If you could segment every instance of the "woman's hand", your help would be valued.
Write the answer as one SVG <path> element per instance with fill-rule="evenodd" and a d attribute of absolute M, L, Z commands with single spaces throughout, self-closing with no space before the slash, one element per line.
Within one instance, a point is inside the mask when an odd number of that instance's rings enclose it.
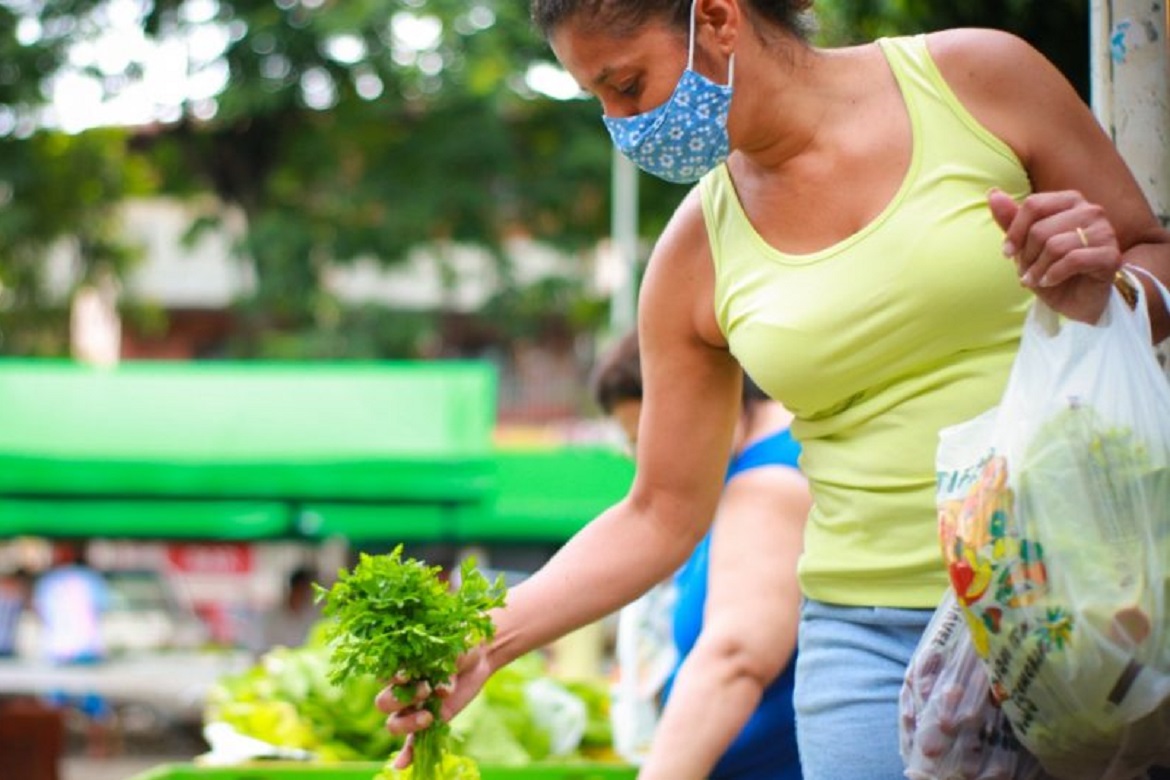
<path fill-rule="evenodd" d="M 1079 192 L 1069 191 L 1033 193 L 1018 204 L 1004 192 L 993 189 L 988 195 L 989 207 L 996 221 L 1005 232 L 1004 255 L 1015 260 L 1022 284 L 1030 289 L 1052 309 L 1072 319 L 1092 324 L 1097 322 L 1106 307 L 1115 276 L 1122 264 L 1122 255 L 1114 229 L 1101 206 L 1088 202 Z"/>
<path fill-rule="evenodd" d="M 414 699 L 404 703 L 395 696 L 394 688 L 410 684 L 409 680 L 397 677 L 378 693 L 375 699 L 375 706 L 389 716 L 386 722 L 386 729 L 395 735 L 407 735 L 406 744 L 394 759 L 394 768 L 403 769 L 410 765 L 413 757 L 413 734 L 432 725 L 433 717 L 422 705 L 433 695 L 442 700 L 440 715 L 441 720 L 448 721 L 464 708 L 482 688 L 492 671 L 485 646 L 481 646 L 460 657 L 456 676 L 446 683 L 437 685 L 433 689 L 427 682 L 416 684 Z"/>

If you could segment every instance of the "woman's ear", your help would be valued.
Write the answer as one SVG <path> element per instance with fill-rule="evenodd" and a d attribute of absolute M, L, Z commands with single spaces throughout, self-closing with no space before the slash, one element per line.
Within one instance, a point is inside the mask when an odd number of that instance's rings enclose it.
<path fill-rule="evenodd" d="M 714 43 L 723 55 L 728 56 L 734 51 L 736 40 L 744 20 L 743 11 L 739 0 L 695 0 L 695 15 L 696 37 Z"/>

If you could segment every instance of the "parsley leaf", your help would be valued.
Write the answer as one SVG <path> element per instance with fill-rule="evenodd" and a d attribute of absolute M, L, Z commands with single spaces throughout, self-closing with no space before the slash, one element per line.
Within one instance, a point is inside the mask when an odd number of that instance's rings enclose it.
<path fill-rule="evenodd" d="M 329 679 L 336 685 L 356 676 L 371 675 L 380 680 L 405 679 L 408 683 L 394 686 L 394 695 L 405 704 L 413 699 L 416 683 L 427 682 L 433 688 L 456 675 L 458 657 L 494 635 L 494 627 L 487 610 L 504 605 L 505 587 L 502 576 L 492 584 L 475 567 L 474 559 L 468 558 L 461 564 L 457 589 L 441 578 L 442 568 L 404 557 L 401 544 L 388 554 L 378 555 L 361 554 L 352 571 L 342 569 L 332 587 L 315 586 L 317 600 L 323 603 L 323 614 L 330 619 L 324 631 L 330 647 Z M 415 735 L 413 774 L 414 780 L 440 780 L 450 726 L 439 721 L 440 699 L 434 695 L 421 705 L 434 716 L 433 724 Z"/>

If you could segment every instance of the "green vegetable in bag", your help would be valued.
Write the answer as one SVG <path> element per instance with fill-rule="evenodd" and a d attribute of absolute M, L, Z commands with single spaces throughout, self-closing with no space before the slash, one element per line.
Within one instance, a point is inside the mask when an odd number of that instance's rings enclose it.
<path fill-rule="evenodd" d="M 1130 429 L 1109 422 L 1095 409 L 1070 398 L 1067 406 L 1040 425 L 1014 466 L 999 454 L 990 458 L 960 506 L 947 515 L 953 529 L 944 537 L 951 577 L 966 612 L 975 646 L 987 664 L 994 692 L 1020 738 L 1043 759 L 1072 765 L 1109 752 L 1127 730 L 1158 709 L 1170 691 L 1166 662 L 1170 639 L 1155 619 L 1162 613 L 1170 571 L 1163 555 L 1170 533 L 1170 470 L 1153 460 L 1141 438 Z"/>

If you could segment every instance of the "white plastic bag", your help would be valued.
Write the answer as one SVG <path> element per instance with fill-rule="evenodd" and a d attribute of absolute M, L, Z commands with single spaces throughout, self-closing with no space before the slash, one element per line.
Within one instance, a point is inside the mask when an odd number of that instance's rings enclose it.
<path fill-rule="evenodd" d="M 1154 357 L 1143 299 L 1132 312 L 1116 292 L 1097 326 L 1064 321 L 1038 300 L 1026 320 L 1021 347 L 999 407 L 941 434 L 939 453 L 939 532 L 952 584 L 993 691 L 1019 739 L 1053 776 L 1064 778 L 1134 778 L 1152 764 L 1170 761 L 1170 487 L 1170 386 Z"/>
<path fill-rule="evenodd" d="M 672 615 L 677 595 L 677 588 L 672 578 L 659 584 L 620 611 L 616 647 L 618 680 L 612 693 L 610 714 L 615 752 L 630 764 L 641 765 L 648 754 L 661 712 L 660 696 L 677 662 L 677 652 L 674 644 Z"/>
<path fill-rule="evenodd" d="M 932 618 L 909 665 L 901 693 L 900 720 L 901 753 L 909 780 L 1039 780 L 1046 777 L 1039 764 L 1020 744 L 1002 710 L 993 699 L 986 670 L 973 648 L 962 610 L 949 588 L 946 595 Z"/>

